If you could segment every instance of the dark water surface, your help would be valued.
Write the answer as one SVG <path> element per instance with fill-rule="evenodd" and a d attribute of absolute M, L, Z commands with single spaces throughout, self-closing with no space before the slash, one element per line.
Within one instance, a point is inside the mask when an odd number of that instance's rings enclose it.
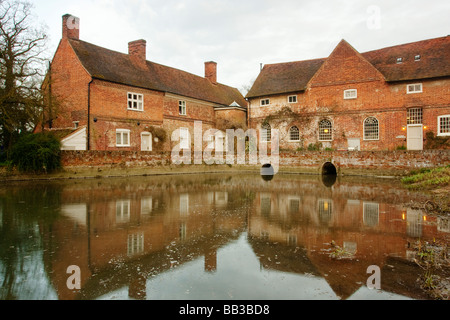
<path fill-rule="evenodd" d="M 211 174 L 205 175 L 163 176 L 23 183 L 3 183 L 0 187 L 0 299 L 259 299 L 421 299 L 425 297 L 417 282 L 421 270 L 412 260 L 414 255 L 412 244 L 419 240 L 449 239 L 448 223 L 404 204 L 425 199 L 424 195 L 404 190 L 396 180 L 384 179 L 340 178 L 327 181 L 318 176 L 277 174 L 272 181 L 265 181 L 258 175 L 234 174 Z M 374 265 L 381 269 L 381 289 L 369 289 L 367 268 Z M 77 273 L 67 272 L 70 265 L 79 269 L 80 290 L 68 288 L 68 278 Z"/>

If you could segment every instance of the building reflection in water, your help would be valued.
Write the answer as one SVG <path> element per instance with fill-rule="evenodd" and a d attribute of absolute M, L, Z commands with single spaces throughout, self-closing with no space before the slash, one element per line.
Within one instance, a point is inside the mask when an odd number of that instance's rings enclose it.
<path fill-rule="evenodd" d="M 135 299 L 147 299 L 148 279 L 198 259 L 204 259 L 204 273 L 215 275 L 218 269 L 218 250 L 228 245 L 244 233 L 262 269 L 278 271 L 323 278 L 341 300 L 348 298 L 367 282 L 367 266 L 378 265 L 383 271 L 383 290 L 415 298 L 423 297 L 416 287 L 417 267 L 407 261 L 412 255 L 411 244 L 420 239 L 447 239 L 449 234 L 448 221 L 436 221 L 419 210 L 410 209 L 398 204 L 409 202 L 412 195 L 407 191 L 395 188 L 386 183 L 339 180 L 325 183 L 319 177 L 277 175 L 270 183 L 257 176 L 231 176 L 210 175 L 203 176 L 139 178 L 128 182 L 117 179 L 61 185 L 61 215 L 50 224 L 43 224 L 40 229 L 44 239 L 44 261 L 47 272 L 58 294 L 58 299 L 94 299 L 123 287 L 128 287 L 128 296 Z M 70 264 L 81 267 L 81 290 L 69 290 L 66 285 L 67 276 L 66 269 Z M 341 259 L 332 259 L 329 254 L 332 242 L 347 254 Z M 411 283 L 410 287 L 398 283 Z"/>

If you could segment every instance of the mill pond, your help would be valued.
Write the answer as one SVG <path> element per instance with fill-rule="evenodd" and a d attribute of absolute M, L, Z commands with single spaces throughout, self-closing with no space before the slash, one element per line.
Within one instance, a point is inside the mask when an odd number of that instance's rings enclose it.
<path fill-rule="evenodd" d="M 123 299 L 172 300 L 223 299 L 288 300 L 311 299 L 337 300 L 352 299 L 435 299 L 424 287 L 424 268 L 417 262 L 419 250 L 427 244 L 442 243 L 446 251 L 450 234 L 449 219 L 433 215 L 410 204 L 426 202 L 426 194 L 405 190 L 398 180 L 306 175 L 278 174 L 269 182 L 257 174 L 191 174 L 179 175 L 35 182 L 5 182 L 0 188 L 0 299 L 34 299 L 45 300 L 62 299 Z M 380 289 L 369 288 L 369 266 L 380 268 Z M 73 283 L 71 270 L 77 270 L 78 279 Z"/>

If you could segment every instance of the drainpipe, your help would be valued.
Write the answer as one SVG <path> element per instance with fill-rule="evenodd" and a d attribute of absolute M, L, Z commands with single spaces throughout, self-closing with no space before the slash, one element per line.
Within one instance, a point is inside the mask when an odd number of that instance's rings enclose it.
<path fill-rule="evenodd" d="M 88 84 L 88 102 L 87 119 L 87 150 L 90 150 L 90 98 L 91 88 L 91 84 L 93 81 L 93 79 L 92 78 Z"/>

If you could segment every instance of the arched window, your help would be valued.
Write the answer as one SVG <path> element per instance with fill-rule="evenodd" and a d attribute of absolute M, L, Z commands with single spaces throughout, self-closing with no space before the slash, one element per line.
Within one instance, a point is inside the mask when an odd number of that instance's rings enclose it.
<path fill-rule="evenodd" d="M 378 140 L 379 138 L 379 124 L 378 120 L 374 117 L 369 117 L 364 120 L 363 128 L 364 136 L 364 140 Z"/>
<path fill-rule="evenodd" d="M 291 126 L 289 130 L 289 140 L 292 141 L 298 141 L 300 140 L 299 131 L 298 127 L 296 126 Z"/>
<path fill-rule="evenodd" d="M 331 121 L 327 119 L 324 119 L 319 122 L 319 141 L 331 141 L 332 139 L 332 125 Z"/>
<path fill-rule="evenodd" d="M 266 123 L 261 126 L 261 140 L 265 142 L 267 142 L 271 141 L 271 128 L 270 124 Z"/>

